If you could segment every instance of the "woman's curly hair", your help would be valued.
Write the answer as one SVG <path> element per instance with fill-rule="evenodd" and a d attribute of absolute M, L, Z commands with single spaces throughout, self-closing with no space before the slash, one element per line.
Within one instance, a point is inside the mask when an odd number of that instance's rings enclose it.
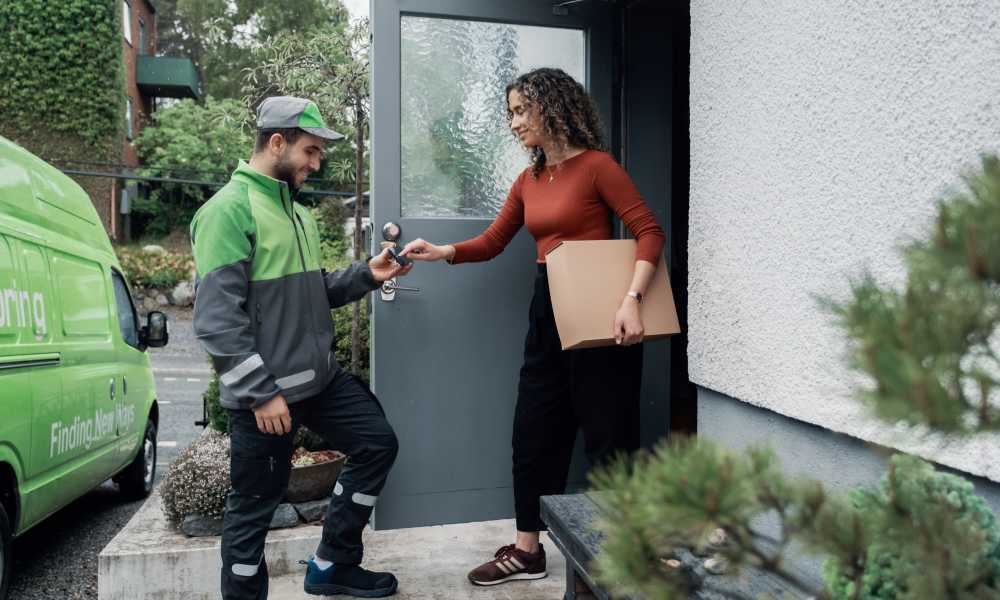
<path fill-rule="evenodd" d="M 509 125 L 513 117 L 509 104 L 510 90 L 517 90 L 524 99 L 528 109 L 536 109 L 544 131 L 553 139 L 563 145 L 603 151 L 607 149 L 596 107 L 584 87 L 561 69 L 553 68 L 539 68 L 521 75 L 506 87 L 505 95 L 508 103 L 507 118 Z M 533 174 L 536 178 L 545 167 L 546 157 L 541 146 L 530 147 Z"/>

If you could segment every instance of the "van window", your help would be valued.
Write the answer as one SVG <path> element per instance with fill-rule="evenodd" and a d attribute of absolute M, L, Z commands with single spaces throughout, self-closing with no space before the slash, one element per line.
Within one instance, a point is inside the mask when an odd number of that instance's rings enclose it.
<path fill-rule="evenodd" d="M 110 335 L 108 304 L 105 277 L 99 264 L 94 262 L 59 252 L 53 251 L 51 263 L 52 271 L 56 281 L 62 310 L 62 326 L 64 334 L 71 337 L 106 337 Z"/>
<path fill-rule="evenodd" d="M 31 328 L 36 343 L 50 340 L 49 324 L 51 319 L 52 296 L 47 264 L 41 248 L 37 245 L 22 241 L 21 245 L 29 287 L 31 315 Z"/>
<path fill-rule="evenodd" d="M 139 343 L 137 316 L 126 286 L 123 277 L 116 271 L 112 271 L 112 277 L 119 325 L 124 341 L 131 346 L 138 347 Z"/>

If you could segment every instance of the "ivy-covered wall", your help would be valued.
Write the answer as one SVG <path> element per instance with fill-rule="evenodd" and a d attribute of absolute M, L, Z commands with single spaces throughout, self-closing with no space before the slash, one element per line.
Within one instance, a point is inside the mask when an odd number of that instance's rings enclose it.
<path fill-rule="evenodd" d="M 120 0 L 3 0 L 0 4 L 0 92 L 0 135 L 9 138 L 45 159 L 69 159 L 118 163 L 121 159 L 125 104 L 122 38 L 122 10 Z M 112 184 L 108 179 L 76 178 L 93 200 L 106 226 L 110 229 L 110 203 Z"/>

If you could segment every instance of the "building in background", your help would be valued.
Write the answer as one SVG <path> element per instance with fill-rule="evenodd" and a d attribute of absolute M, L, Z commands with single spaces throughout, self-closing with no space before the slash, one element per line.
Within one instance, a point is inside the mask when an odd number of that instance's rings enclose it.
<path fill-rule="evenodd" d="M 129 175 L 140 163 L 133 143 L 162 98 L 197 98 L 201 95 L 198 75 L 190 58 L 157 56 L 156 6 L 152 0 L 80 0 L 64 3 L 49 3 L 42 0 L 22 0 L 0 3 L 0 27 L 6 34 L 0 42 L 0 75 L 7 83 L 0 92 L 0 133 L 71 175 L 88 192 L 107 231 L 114 239 L 121 236 L 121 211 L 129 206 L 129 194 L 135 194 L 135 185 L 127 186 L 122 176 Z"/>
<path fill-rule="evenodd" d="M 198 74 L 191 59 L 182 57 L 156 56 L 156 9 L 152 0 L 122 0 L 122 44 L 126 78 L 125 136 L 123 141 L 122 158 L 123 174 L 129 174 L 139 166 L 139 158 L 133 142 L 154 112 L 159 98 L 199 98 L 201 94 Z M 138 185 L 126 184 L 126 180 L 116 179 L 112 193 L 112 203 L 110 231 L 114 237 L 121 237 L 124 232 L 120 225 L 123 214 L 127 215 L 130 202 L 138 194 Z"/>

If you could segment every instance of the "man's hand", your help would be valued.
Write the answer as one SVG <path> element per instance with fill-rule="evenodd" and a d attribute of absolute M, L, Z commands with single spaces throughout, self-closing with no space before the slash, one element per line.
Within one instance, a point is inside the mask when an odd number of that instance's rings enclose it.
<path fill-rule="evenodd" d="M 372 273 L 375 280 L 380 283 L 388 280 L 396 276 L 404 276 L 409 273 L 413 265 L 411 264 L 405 267 L 400 267 L 392 258 L 387 248 L 378 255 L 369 260 L 368 265 Z"/>
<path fill-rule="evenodd" d="M 626 297 L 622 305 L 616 313 L 614 323 L 614 336 L 617 344 L 624 346 L 628 346 L 642 342 L 644 334 L 644 327 L 641 320 L 638 302 L 631 297 Z"/>
<path fill-rule="evenodd" d="M 283 435 L 291 432 L 292 427 L 290 413 L 286 402 L 282 394 L 279 393 L 270 400 L 263 404 L 253 409 L 255 416 L 258 429 L 264 433 L 279 435 Z"/>

